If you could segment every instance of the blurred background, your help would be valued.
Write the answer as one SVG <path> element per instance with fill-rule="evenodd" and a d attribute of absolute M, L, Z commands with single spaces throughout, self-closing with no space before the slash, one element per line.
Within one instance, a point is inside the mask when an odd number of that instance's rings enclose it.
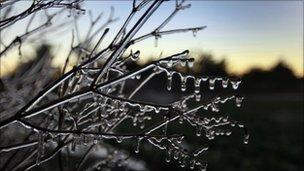
<path fill-rule="evenodd" d="M 130 64 L 129 68 L 136 68 L 156 59 L 188 49 L 190 50 L 190 57 L 194 57 L 196 61 L 193 69 L 181 70 L 197 75 L 220 76 L 226 77 L 231 76 L 243 78 L 240 89 L 236 92 L 246 97 L 242 108 L 224 106 L 222 111 L 233 118 L 246 124 L 250 132 L 250 143 L 246 145 L 242 143 L 240 131 L 235 131 L 231 137 L 218 138 L 210 144 L 209 152 L 204 156 L 209 163 L 208 170 L 239 170 L 256 171 L 260 170 L 291 171 L 299 171 L 304 169 L 303 156 L 303 42 L 303 1 L 189 1 L 193 7 L 178 14 L 164 30 L 206 25 L 208 28 L 195 35 L 186 33 L 164 36 L 156 42 L 153 38 L 130 47 L 133 51 L 141 50 L 141 60 L 135 64 Z M 52 59 L 48 63 L 54 77 L 58 77 L 70 45 L 71 31 L 76 29 L 74 24 L 67 29 L 59 30 L 54 33 L 43 36 L 39 41 L 32 42 L 21 47 L 22 58 L 17 47 L 11 50 L 1 59 L 1 79 L 8 79 L 26 71 L 33 63 L 37 63 L 46 52 Z M 110 35 L 102 46 L 106 46 L 114 36 L 131 10 L 131 3 L 126 1 L 85 1 L 83 5 L 86 10 L 96 17 L 102 12 L 104 19 L 111 15 L 120 18 L 110 26 Z M 194 91 L 190 89 L 182 93 L 179 87 L 179 81 L 175 81 L 172 92 L 165 91 L 166 81 L 165 75 L 159 75 L 152 80 L 138 98 L 148 99 L 162 102 Z M 148 146 L 138 157 L 144 159 L 149 170 L 184 170 L 177 165 L 167 163 L 161 157 L 165 158 L 161 152 L 151 150 Z M 160 17 L 169 15 L 174 8 L 175 2 L 167 2 L 161 7 L 139 33 L 136 37 L 150 31 L 160 23 Z M 10 30 L 1 33 L 3 43 L 9 42 L 24 31 L 24 24 L 28 21 L 22 21 Z M 78 20 L 79 39 L 83 39 L 89 25 L 88 12 Z M 206 89 L 203 93 L 205 97 L 220 95 L 227 93 L 219 87 L 212 91 Z M 198 140 L 193 136 L 186 140 L 191 147 L 206 142 Z M 173 125 L 170 129 L 175 130 L 192 131 L 194 130 L 183 130 L 183 126 Z M 18 4 L 17 12 L 29 4 L 25 1 Z M 33 22 L 39 25 L 39 19 Z M 0 90 L 5 91 L 4 86 Z M 70 65 L 72 68 L 73 60 Z"/>

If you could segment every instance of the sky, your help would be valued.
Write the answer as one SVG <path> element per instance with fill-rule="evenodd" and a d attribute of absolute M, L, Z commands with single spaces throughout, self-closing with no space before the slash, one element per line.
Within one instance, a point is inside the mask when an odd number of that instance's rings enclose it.
<path fill-rule="evenodd" d="M 201 31 L 194 37 L 192 33 L 183 33 L 165 36 L 158 40 L 158 45 L 156 48 L 154 38 L 150 38 L 131 47 L 134 50 L 140 50 L 142 58 L 140 62 L 144 63 L 149 58 L 157 59 L 162 51 L 163 56 L 179 52 L 189 48 L 195 58 L 199 60 L 198 52 L 210 53 L 215 56 L 215 60 L 220 60 L 225 59 L 228 64 L 228 70 L 232 73 L 243 73 L 253 67 L 268 69 L 281 60 L 287 63 L 295 72 L 299 76 L 303 76 L 303 1 L 188 1 L 185 3 L 191 3 L 191 8 L 179 12 L 163 30 L 201 26 L 207 26 L 207 29 Z M 120 17 L 118 21 L 110 25 L 110 35 L 106 41 L 107 43 L 111 40 L 130 12 L 132 3 L 129 1 L 111 1 L 86 1 L 84 7 L 87 11 L 91 10 L 94 17 L 98 16 L 100 12 L 104 12 L 106 18 L 109 14 L 111 5 L 115 8 L 114 17 Z M 175 2 L 165 2 L 148 21 L 147 23 L 135 37 L 150 32 L 160 24 L 174 9 Z M 58 51 L 61 55 L 56 60 L 56 64 L 62 63 L 64 54 L 67 47 L 66 39 L 71 37 L 69 33 L 58 37 L 52 38 L 56 43 Z M 79 28 L 81 35 L 85 35 L 87 29 L 89 24 L 88 11 L 79 22 Z"/>

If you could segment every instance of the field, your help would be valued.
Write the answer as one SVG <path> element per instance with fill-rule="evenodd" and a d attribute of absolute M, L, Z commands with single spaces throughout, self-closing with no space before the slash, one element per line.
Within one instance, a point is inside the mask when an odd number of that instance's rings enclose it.
<path fill-rule="evenodd" d="M 250 142 L 246 145 L 242 143 L 242 132 L 237 130 L 236 129 L 230 137 L 219 137 L 212 143 L 210 148 L 206 155 L 206 159 L 209 163 L 208 170 L 221 170 L 230 171 L 234 170 L 259 171 L 263 170 L 272 171 L 298 171 L 303 170 L 304 166 L 302 159 L 303 153 L 303 100 L 300 95 L 286 95 L 284 94 L 278 95 L 265 94 L 258 97 L 248 96 L 242 108 L 228 107 L 222 111 L 229 113 L 232 117 L 242 121 L 248 126 L 250 133 Z M 151 170 L 182 170 L 182 169 L 171 164 L 165 163 L 164 160 L 159 160 L 161 153 L 157 154 L 155 152 L 148 157 L 148 165 L 156 167 Z M 201 142 L 193 142 L 194 145 Z M 162 164 L 158 161 L 163 161 Z M 277 96 L 280 98 L 273 98 Z"/>

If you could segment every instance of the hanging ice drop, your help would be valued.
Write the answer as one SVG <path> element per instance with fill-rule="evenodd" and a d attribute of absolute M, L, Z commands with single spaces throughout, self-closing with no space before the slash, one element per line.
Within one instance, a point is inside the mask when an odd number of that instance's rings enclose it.
<path fill-rule="evenodd" d="M 171 160 L 172 149 L 169 147 L 165 148 L 167 149 L 166 154 L 166 161 L 168 164 Z"/>
<path fill-rule="evenodd" d="M 232 83 L 232 87 L 234 90 L 238 89 L 239 86 L 241 82 L 241 80 L 239 79 L 235 80 L 230 80 L 231 85 Z"/>
<path fill-rule="evenodd" d="M 228 86 L 229 79 L 224 79 L 223 77 L 222 82 L 222 86 L 223 88 L 227 88 Z"/>
<path fill-rule="evenodd" d="M 170 91 L 172 87 L 171 88 L 172 84 L 172 75 L 173 74 L 169 73 L 167 79 L 167 90 Z"/>
<path fill-rule="evenodd" d="M 133 61 L 137 61 L 139 59 L 140 51 L 138 50 L 133 54 L 132 54 L 131 58 Z"/>
<path fill-rule="evenodd" d="M 140 143 L 140 142 L 142 139 L 143 138 L 138 138 L 136 148 L 135 149 L 135 153 L 139 153 Z"/>
<path fill-rule="evenodd" d="M 214 90 L 216 78 L 209 78 L 209 88 L 210 90 Z"/>
<path fill-rule="evenodd" d="M 181 91 L 186 91 L 186 77 L 181 76 Z"/>
<path fill-rule="evenodd" d="M 191 68 L 194 66 L 194 60 L 188 60 L 187 63 L 188 67 Z"/>
<path fill-rule="evenodd" d="M 196 78 L 195 80 L 194 87 L 194 92 L 197 94 L 201 93 L 200 92 L 200 87 L 201 79 L 200 78 Z"/>
<path fill-rule="evenodd" d="M 237 107 L 241 107 L 242 101 L 243 101 L 243 97 L 237 96 L 235 98 L 236 105 Z"/>
<path fill-rule="evenodd" d="M 195 94 L 195 99 L 198 103 L 201 99 L 201 94 Z"/>

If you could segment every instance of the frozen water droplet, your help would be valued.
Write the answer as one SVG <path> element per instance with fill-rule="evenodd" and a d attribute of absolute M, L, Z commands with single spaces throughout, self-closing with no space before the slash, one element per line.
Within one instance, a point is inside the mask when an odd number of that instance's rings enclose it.
<path fill-rule="evenodd" d="M 193 68 L 194 64 L 194 60 L 189 60 L 188 59 L 187 64 L 189 68 Z"/>
<path fill-rule="evenodd" d="M 185 136 L 181 136 L 177 138 L 176 141 L 178 144 L 181 144 L 184 137 Z"/>
<path fill-rule="evenodd" d="M 185 157 L 183 157 L 180 161 L 180 165 L 183 169 L 185 166 Z"/>
<path fill-rule="evenodd" d="M 246 134 L 244 137 L 243 142 L 244 144 L 248 144 L 249 142 L 249 136 L 250 138 L 249 134 Z"/>
<path fill-rule="evenodd" d="M 155 35 L 155 47 L 158 47 L 158 41 L 161 37 L 161 35 L 157 35 L 159 34 Z"/>
<path fill-rule="evenodd" d="M 239 123 L 237 126 L 240 128 L 244 128 L 244 125 Z"/>
<path fill-rule="evenodd" d="M 235 79 L 237 80 L 230 80 L 231 85 L 232 83 L 232 87 L 234 90 L 238 89 L 239 85 L 240 85 L 241 81 L 240 79 Z"/>
<path fill-rule="evenodd" d="M 141 75 L 136 75 L 136 79 L 139 79 L 137 80 L 141 79 Z"/>
<path fill-rule="evenodd" d="M 168 164 L 171 160 L 172 149 L 168 147 L 167 148 L 166 157 L 166 161 Z"/>
<path fill-rule="evenodd" d="M 195 94 L 195 99 L 198 103 L 201 99 L 201 94 Z"/>
<path fill-rule="evenodd" d="M 210 90 L 214 90 L 216 78 L 209 78 L 209 88 Z"/>
<path fill-rule="evenodd" d="M 123 137 L 120 136 L 116 137 L 117 144 L 118 143 L 122 143 L 123 139 Z"/>
<path fill-rule="evenodd" d="M 173 157 L 176 161 L 179 157 L 179 151 L 177 150 L 175 150 L 173 154 Z"/>
<path fill-rule="evenodd" d="M 157 107 L 154 108 L 155 113 L 159 113 L 161 110 L 161 108 Z"/>
<path fill-rule="evenodd" d="M 196 37 L 197 35 L 198 30 L 197 29 L 193 29 L 192 31 L 193 35 L 193 37 Z"/>
<path fill-rule="evenodd" d="M 200 87 L 201 79 L 200 78 L 196 78 L 195 80 L 194 87 L 195 88 L 194 91 L 197 95 L 198 94 L 200 93 Z"/>
<path fill-rule="evenodd" d="M 170 60 L 166 63 L 168 68 L 171 68 L 173 66 L 173 62 L 174 61 Z"/>
<path fill-rule="evenodd" d="M 212 111 L 217 112 L 221 111 L 220 110 L 218 105 L 214 103 L 212 103 L 211 106 Z"/>
<path fill-rule="evenodd" d="M 133 54 L 132 53 L 131 58 L 133 61 L 137 61 L 139 59 L 140 51 L 139 50 L 137 51 Z"/>
<path fill-rule="evenodd" d="M 207 167 L 207 164 L 202 164 L 204 165 L 200 165 L 200 171 L 206 171 Z"/>
<path fill-rule="evenodd" d="M 228 86 L 229 79 L 222 79 L 222 86 L 223 88 L 227 88 Z"/>
<path fill-rule="evenodd" d="M 195 165 L 196 161 L 193 159 L 194 160 L 190 160 L 189 167 L 192 171 L 195 167 Z"/>
<path fill-rule="evenodd" d="M 237 122 L 235 121 L 231 121 L 230 125 L 231 127 L 235 127 Z"/>
<path fill-rule="evenodd" d="M 181 66 L 184 67 L 186 66 L 186 61 L 185 60 L 181 60 L 180 63 Z"/>
<path fill-rule="evenodd" d="M 187 79 L 185 77 L 181 76 L 181 91 L 186 91 L 186 83 Z"/>
<path fill-rule="evenodd" d="M 179 118 L 179 124 L 183 124 L 183 117 L 182 114 Z"/>
<path fill-rule="evenodd" d="M 230 136 L 232 132 L 231 131 L 227 131 L 225 132 L 226 136 Z"/>
<path fill-rule="evenodd" d="M 201 126 L 197 128 L 196 136 L 201 136 L 202 128 L 202 126 Z"/>
<path fill-rule="evenodd" d="M 236 105 L 237 107 L 241 107 L 242 101 L 243 101 L 243 97 L 239 96 L 236 96 L 235 99 Z"/>
<path fill-rule="evenodd" d="M 140 143 L 140 142 L 142 139 L 143 138 L 138 138 L 136 148 L 135 149 L 135 153 L 139 153 Z"/>
<path fill-rule="evenodd" d="M 140 129 L 144 129 L 145 127 L 145 125 L 143 121 L 140 126 Z"/>
<path fill-rule="evenodd" d="M 172 74 L 170 73 L 166 76 L 168 76 L 167 79 L 167 90 L 169 90 L 169 92 L 172 88 Z"/>
<path fill-rule="evenodd" d="M 98 138 L 96 137 L 94 137 L 93 144 L 97 144 L 98 142 Z M 72 143 L 73 143 L 73 142 L 72 141 Z"/>

